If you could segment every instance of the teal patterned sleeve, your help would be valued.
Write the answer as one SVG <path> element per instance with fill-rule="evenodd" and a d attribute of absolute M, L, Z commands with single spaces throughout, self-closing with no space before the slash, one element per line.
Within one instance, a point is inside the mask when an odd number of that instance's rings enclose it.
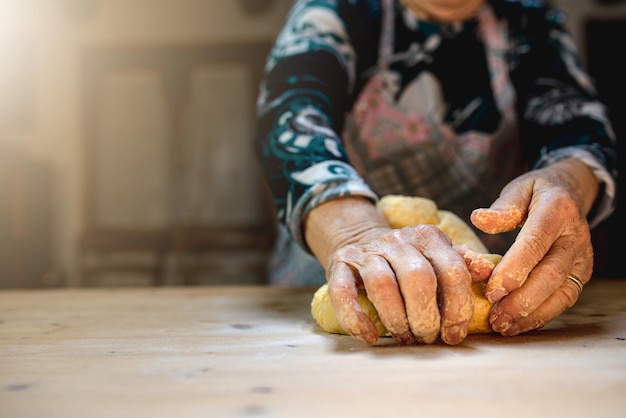
<path fill-rule="evenodd" d="M 312 208 L 328 200 L 347 195 L 357 195 L 376 200 L 376 196 L 349 163 L 339 134 L 344 117 L 350 106 L 355 83 L 356 55 L 349 34 L 349 22 L 343 19 L 342 14 L 356 20 L 364 2 L 344 1 L 302 0 L 295 3 L 267 61 L 258 103 L 258 120 L 255 146 L 266 178 L 274 196 L 279 221 L 286 224 L 293 238 L 306 248 L 301 235 L 301 221 Z"/>
<path fill-rule="evenodd" d="M 532 168 L 544 167 L 564 158 L 578 158 L 593 170 L 601 186 L 601 192 L 589 218 L 592 227 L 607 219 L 615 207 L 617 168 L 616 140 L 606 106 L 599 101 L 595 86 L 583 66 L 574 40 L 565 28 L 566 15 L 561 10 L 548 8 L 541 2 L 527 0 L 509 1 L 504 2 L 511 32 L 512 51 L 511 58 L 512 76 L 518 93 L 520 121 L 522 134 L 526 140 L 522 142 L 524 152 Z"/>

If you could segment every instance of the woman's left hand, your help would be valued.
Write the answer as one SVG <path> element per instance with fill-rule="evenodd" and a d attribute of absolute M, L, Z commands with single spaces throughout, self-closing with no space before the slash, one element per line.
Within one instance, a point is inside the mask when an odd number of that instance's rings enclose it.
<path fill-rule="evenodd" d="M 576 303 L 582 289 L 569 275 L 579 278 L 582 285 L 588 282 L 592 276 L 594 257 L 590 230 L 586 217 L 598 192 L 598 184 L 593 172 L 581 161 L 574 159 L 564 159 L 548 167 L 527 173 L 510 182 L 503 190 L 499 198 L 487 209 L 476 209 L 470 218 L 475 226 L 487 233 L 500 233 L 522 226 L 514 243 L 494 270 L 486 288 L 486 297 L 492 302 L 496 302 L 490 314 L 490 322 L 493 330 L 504 335 L 510 336 L 542 327 Z"/>

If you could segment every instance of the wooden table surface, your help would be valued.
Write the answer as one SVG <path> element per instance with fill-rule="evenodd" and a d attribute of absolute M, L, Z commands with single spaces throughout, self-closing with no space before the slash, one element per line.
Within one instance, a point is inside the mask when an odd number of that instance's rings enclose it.
<path fill-rule="evenodd" d="M 443 344 L 400 346 L 386 338 L 371 348 L 349 337 L 322 333 L 311 319 L 309 305 L 314 290 L 271 287 L 197 287 L 175 288 L 4 290 L 0 292 L 0 418 L 147 417 L 413 417 L 626 417 L 626 280 L 596 280 L 589 284 L 575 307 L 542 330 L 510 338 L 490 334 L 471 336 L 460 346 L 451 347 Z"/>

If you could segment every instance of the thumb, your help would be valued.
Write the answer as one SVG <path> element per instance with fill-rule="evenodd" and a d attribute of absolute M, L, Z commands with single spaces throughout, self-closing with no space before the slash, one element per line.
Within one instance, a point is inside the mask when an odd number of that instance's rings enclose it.
<path fill-rule="evenodd" d="M 492 205 L 488 208 L 483 208 L 475 209 L 471 214 L 470 219 L 473 225 L 482 231 L 489 234 L 495 234 L 510 231 L 522 225 L 527 214 L 527 209 L 529 205 L 529 195 L 516 187 L 507 187 L 503 191 L 500 197 L 494 201 Z"/>

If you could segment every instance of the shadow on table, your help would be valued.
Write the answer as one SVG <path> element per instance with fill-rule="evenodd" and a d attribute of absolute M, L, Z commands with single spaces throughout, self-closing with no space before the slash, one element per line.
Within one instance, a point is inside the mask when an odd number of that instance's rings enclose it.
<path fill-rule="evenodd" d="M 441 358 L 453 353 L 465 352 L 470 353 L 485 348 L 505 345 L 511 347 L 518 347 L 526 345 L 536 345 L 540 344 L 548 348 L 554 345 L 568 344 L 574 347 L 584 346 L 592 339 L 596 338 L 600 339 L 607 338 L 606 329 L 602 321 L 561 325 L 557 324 L 550 324 L 544 329 L 532 331 L 513 337 L 505 337 L 495 333 L 469 335 L 464 342 L 456 346 L 450 346 L 440 341 L 432 345 L 422 344 L 402 345 L 387 337 L 380 338 L 375 345 L 369 346 L 349 336 L 328 334 L 319 328 L 315 330 L 318 334 L 326 336 L 334 341 L 333 351 L 340 354 L 367 353 L 377 356 L 401 356 L 408 355 L 425 359 Z M 626 340 L 626 334 L 624 338 L 612 336 L 610 338 Z"/>

